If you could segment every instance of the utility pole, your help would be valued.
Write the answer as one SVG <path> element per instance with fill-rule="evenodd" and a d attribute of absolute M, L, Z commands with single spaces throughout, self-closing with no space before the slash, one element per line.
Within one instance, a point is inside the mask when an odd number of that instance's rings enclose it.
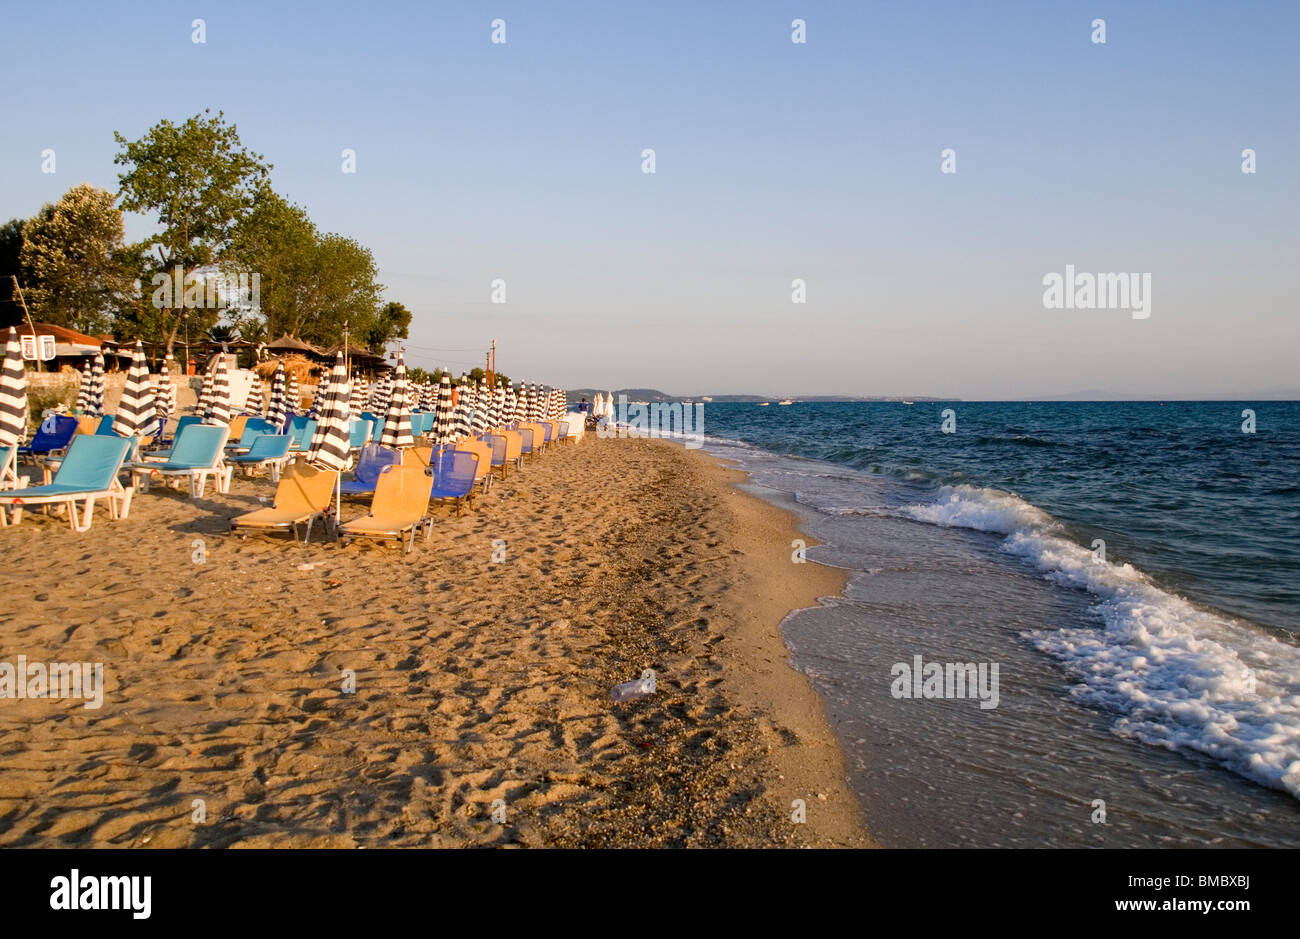
<path fill-rule="evenodd" d="M 39 372 L 43 371 L 42 363 L 40 357 L 39 344 L 33 322 L 28 309 L 19 283 L 16 275 L 11 275 L 20 303 L 23 308 L 29 327 L 32 331 L 33 345 L 36 350 L 36 371 Z"/>
<path fill-rule="evenodd" d="M 496 343 L 496 338 L 491 339 L 491 348 L 489 353 L 488 380 L 489 389 L 495 387 L 496 375 L 495 363 Z"/>

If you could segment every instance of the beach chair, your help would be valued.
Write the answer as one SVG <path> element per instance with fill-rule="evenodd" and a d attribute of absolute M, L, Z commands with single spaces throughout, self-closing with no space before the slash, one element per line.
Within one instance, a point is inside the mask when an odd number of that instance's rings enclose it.
<path fill-rule="evenodd" d="M 534 430 L 532 426 L 520 423 L 514 432 L 521 436 L 521 445 L 520 456 L 518 461 L 518 465 L 521 469 L 526 459 L 534 455 L 535 451 L 534 444 Z"/>
<path fill-rule="evenodd" d="M 28 445 L 18 447 L 17 454 L 30 456 L 35 459 L 60 453 L 66 450 L 78 429 L 78 419 L 71 416 L 54 416 L 43 421 Z"/>
<path fill-rule="evenodd" d="M 369 537 L 406 539 L 405 552 L 410 551 L 414 541 L 416 530 L 426 521 L 431 490 L 425 468 L 417 464 L 385 466 L 379 475 L 369 514 L 342 524 L 339 530 L 340 542 L 345 545 L 353 538 L 360 536 Z M 426 542 L 432 526 L 426 526 Z"/>
<path fill-rule="evenodd" d="M 418 465 L 422 468 L 427 468 L 432 458 L 433 448 L 428 446 L 414 446 L 416 447 L 404 448 L 402 452 L 402 465 Z"/>
<path fill-rule="evenodd" d="M 98 435 L 107 435 L 115 433 L 113 429 L 114 418 L 113 415 L 103 415 L 98 420 L 94 433 Z"/>
<path fill-rule="evenodd" d="M 582 438 L 586 428 L 585 415 L 580 412 L 568 412 L 565 417 L 567 424 L 566 438 L 573 442 L 579 442 Z"/>
<path fill-rule="evenodd" d="M 569 424 L 568 421 L 557 421 L 556 440 L 562 443 L 569 443 L 573 442 L 573 438 L 569 436 L 568 431 Z"/>
<path fill-rule="evenodd" d="M 354 479 L 345 481 L 340 484 L 341 495 L 366 495 L 374 492 L 380 473 L 388 466 L 399 464 L 401 460 L 401 454 L 396 450 L 383 447 L 377 444 L 366 444 L 361 450 L 356 466 L 353 471 Z"/>
<path fill-rule="evenodd" d="M 26 487 L 26 479 L 18 474 L 17 469 L 18 446 L 14 445 L 0 446 L 0 490 Z"/>
<path fill-rule="evenodd" d="M 226 450 L 237 451 L 246 451 L 250 448 L 257 437 L 264 435 L 275 435 L 277 431 L 273 424 L 265 419 L 251 417 L 244 420 L 242 433 L 236 438 L 233 421 L 231 427 L 230 438 L 235 442 L 227 442 Z"/>
<path fill-rule="evenodd" d="M 353 450 L 358 450 L 366 446 L 370 439 L 372 426 L 368 420 L 351 420 L 349 426 L 349 447 Z"/>
<path fill-rule="evenodd" d="M 131 466 L 132 477 L 143 476 L 142 490 L 147 491 L 148 479 L 154 475 L 182 477 L 188 478 L 191 498 L 203 496 L 208 476 L 214 477 L 219 494 L 228 492 L 230 479 L 233 469 L 225 464 L 223 450 L 229 431 L 228 426 L 199 424 L 187 427 L 184 433 L 178 437 L 166 462 L 158 463 L 138 463 Z"/>
<path fill-rule="evenodd" d="M 302 417 L 293 417 L 289 423 L 289 435 L 291 439 L 290 448 L 290 453 L 303 452 L 309 449 L 317 427 L 317 422 L 314 418 Z"/>
<path fill-rule="evenodd" d="M 508 472 L 509 456 L 509 443 L 504 433 L 488 433 L 483 435 L 481 439 L 491 448 L 491 458 L 490 465 L 492 470 L 500 470 L 501 476 L 504 479 Z"/>
<path fill-rule="evenodd" d="M 331 506 L 337 474 L 331 471 L 318 470 L 300 461 L 280 477 L 272 507 L 258 509 L 231 519 L 231 532 L 240 532 L 246 539 L 248 529 L 275 530 L 290 530 L 298 542 L 298 525 L 306 523 L 302 543 L 307 544 L 314 521 L 327 515 Z"/>
<path fill-rule="evenodd" d="M 20 523 L 23 509 L 30 505 L 65 504 L 70 525 L 75 532 L 85 532 L 91 527 L 95 502 L 101 498 L 107 500 L 111 518 L 127 518 L 134 488 L 122 486 L 118 474 L 134 442 L 132 438 L 97 435 L 82 435 L 73 439 L 53 481 L 45 485 L 0 491 L 0 505 L 8 504 L 12 508 L 14 524 Z M 85 500 L 79 517 L 76 504 L 78 500 Z M 0 524 L 4 523 L 4 514 L 0 511 Z"/>
<path fill-rule="evenodd" d="M 253 439 L 247 451 L 227 457 L 227 461 L 250 475 L 253 469 L 260 466 L 267 466 L 270 470 L 271 479 L 274 483 L 279 481 L 283 465 L 288 457 L 290 438 L 284 434 L 260 434 Z"/>
<path fill-rule="evenodd" d="M 473 498 L 479 455 L 468 451 L 456 450 L 444 450 L 435 457 L 432 467 L 433 473 L 433 483 L 429 497 L 434 501 L 454 500 L 457 515 L 461 514 L 465 500 Z"/>
<path fill-rule="evenodd" d="M 467 438 L 455 446 L 457 450 L 474 453 L 478 458 L 475 476 L 475 483 L 482 482 L 482 490 L 485 494 L 490 489 L 493 477 L 492 473 L 493 465 L 493 449 L 491 445 L 484 441 Z"/>
<path fill-rule="evenodd" d="M 243 433 L 249 419 L 248 415 L 240 415 L 232 418 L 229 423 L 229 429 L 228 440 L 236 443 L 241 440 Z"/>
<path fill-rule="evenodd" d="M 162 430 L 166 428 L 160 428 L 160 434 L 154 441 L 159 444 L 165 444 L 169 446 L 173 444 L 176 438 L 185 427 L 195 424 L 202 424 L 202 418 L 195 415 L 186 415 L 178 418 L 176 427 L 171 438 L 165 440 Z M 148 458 L 153 458 L 159 455 L 159 453 L 145 455 Z"/>

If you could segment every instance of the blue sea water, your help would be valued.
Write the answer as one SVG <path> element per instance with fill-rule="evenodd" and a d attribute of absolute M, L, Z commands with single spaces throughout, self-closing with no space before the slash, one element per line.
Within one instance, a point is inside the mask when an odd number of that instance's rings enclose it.
<path fill-rule="evenodd" d="M 803 513 L 806 530 L 822 541 L 808 556 L 851 572 L 845 595 L 789 617 L 782 627 L 796 663 L 818 686 L 845 747 L 871 829 L 888 844 L 1300 845 L 1300 480 L 1300 402 L 917 403 L 707 404 L 706 449 L 743 467 L 765 493 Z M 997 710 L 981 710 L 971 702 L 899 700 L 890 693 L 890 668 L 918 654 L 933 662 L 1000 662 L 1003 691 Z M 1109 821 L 1095 820 L 1097 802 L 1111 805 Z M 1246 408 L 1254 412 L 1254 433 L 1243 432 Z M 952 409 L 951 433 L 942 433 L 944 409 Z"/>

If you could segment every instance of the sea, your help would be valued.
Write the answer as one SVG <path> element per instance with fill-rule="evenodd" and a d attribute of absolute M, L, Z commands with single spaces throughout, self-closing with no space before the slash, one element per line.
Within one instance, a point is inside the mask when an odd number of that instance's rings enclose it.
<path fill-rule="evenodd" d="M 1300 846 L 1300 402 L 920 402 L 707 404 L 704 449 L 748 472 L 750 491 L 797 512 L 801 529 L 821 544 L 774 545 L 794 564 L 811 561 L 844 569 L 849 577 L 844 593 L 788 615 L 781 627 L 793 661 L 822 696 L 870 833 L 886 847 L 1064 846 L 1197 847 Z"/>

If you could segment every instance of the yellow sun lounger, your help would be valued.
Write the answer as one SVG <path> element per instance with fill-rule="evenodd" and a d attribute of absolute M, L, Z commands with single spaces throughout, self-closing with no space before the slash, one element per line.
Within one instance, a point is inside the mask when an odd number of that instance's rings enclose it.
<path fill-rule="evenodd" d="M 425 468 L 417 462 L 386 467 L 379 475 L 369 515 L 354 519 L 340 525 L 340 540 L 345 544 L 356 536 L 405 539 L 405 551 L 409 552 L 413 545 L 416 530 L 424 521 L 427 515 L 431 491 L 431 482 Z M 430 533 L 426 529 L 426 541 Z"/>
<path fill-rule="evenodd" d="M 250 529 L 291 530 L 297 542 L 297 525 L 306 523 L 303 544 L 309 540 L 312 525 L 317 518 L 322 518 L 328 513 L 337 479 L 337 473 L 317 470 L 301 462 L 281 476 L 277 488 L 273 507 L 259 509 L 231 519 L 231 530 Z"/>

